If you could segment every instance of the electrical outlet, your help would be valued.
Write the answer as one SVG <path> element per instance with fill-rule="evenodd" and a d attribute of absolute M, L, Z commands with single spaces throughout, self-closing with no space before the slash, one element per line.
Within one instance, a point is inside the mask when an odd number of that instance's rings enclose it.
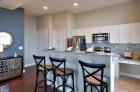
<path fill-rule="evenodd" d="M 23 49 L 23 46 L 19 46 L 19 50 Z"/>

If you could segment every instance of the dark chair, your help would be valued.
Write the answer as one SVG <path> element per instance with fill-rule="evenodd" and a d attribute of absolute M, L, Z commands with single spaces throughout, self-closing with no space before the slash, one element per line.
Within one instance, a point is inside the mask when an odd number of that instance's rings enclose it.
<path fill-rule="evenodd" d="M 45 56 L 37 56 L 33 55 L 36 65 L 36 83 L 35 87 L 34 92 L 36 92 L 36 90 L 37 86 L 41 88 L 44 88 L 44 92 L 46 92 L 48 87 L 50 87 L 53 83 L 53 81 L 48 79 L 47 80 L 47 75 L 49 71 L 52 71 L 52 66 L 48 65 L 46 65 L 45 60 Z M 40 81 L 38 81 L 39 72 L 41 72 L 43 75 L 44 79 Z M 47 81 L 50 81 L 51 83 L 51 85 L 47 85 Z M 39 84 L 41 83 L 44 82 L 44 86 L 40 86 Z"/>
<path fill-rule="evenodd" d="M 74 92 L 74 74 L 73 70 L 69 69 L 68 70 L 65 66 L 66 59 L 64 58 L 55 58 L 49 57 L 53 67 L 54 82 L 54 91 L 52 92 L 56 92 L 58 88 L 62 86 L 63 86 L 63 92 L 67 92 L 66 91 L 65 87 L 67 87 L 71 88 L 71 92 Z M 58 87 L 55 87 L 56 76 L 57 78 L 58 76 L 62 78 L 63 84 L 58 86 Z M 73 87 L 70 86 L 66 84 L 67 80 L 70 75 L 71 75 L 73 84 Z M 62 64 L 63 68 L 60 68 L 60 67 Z"/>
<path fill-rule="evenodd" d="M 82 68 L 83 73 L 84 87 L 84 92 L 88 91 L 87 90 L 87 87 L 90 86 L 91 86 L 91 92 L 92 92 L 92 86 L 94 86 L 97 90 L 99 92 L 104 92 L 105 87 L 106 88 L 106 92 L 108 92 L 108 85 L 109 81 L 108 78 L 103 76 L 104 72 L 104 68 L 107 66 L 104 64 L 95 64 L 82 62 L 80 59 L 79 62 Z M 92 73 L 87 70 L 88 68 L 92 68 L 93 70 L 93 72 Z"/>

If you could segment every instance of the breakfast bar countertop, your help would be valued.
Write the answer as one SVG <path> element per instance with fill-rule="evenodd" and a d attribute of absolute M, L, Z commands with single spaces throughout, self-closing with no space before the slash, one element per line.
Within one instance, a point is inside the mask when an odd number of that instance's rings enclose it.
<path fill-rule="evenodd" d="M 107 53 L 97 52 L 93 52 L 79 51 L 73 51 L 59 50 L 50 50 L 46 49 L 43 51 L 47 51 L 60 52 L 69 53 L 82 54 L 93 55 L 97 55 L 110 56 L 117 57 L 121 57 L 119 54 L 115 53 Z"/>

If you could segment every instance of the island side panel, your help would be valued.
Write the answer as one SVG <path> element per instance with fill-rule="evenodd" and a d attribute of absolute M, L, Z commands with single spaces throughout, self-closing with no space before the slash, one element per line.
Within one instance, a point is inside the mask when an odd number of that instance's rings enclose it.
<path fill-rule="evenodd" d="M 51 51 L 47 51 L 45 52 L 46 60 L 47 64 L 51 64 L 49 58 L 48 60 L 49 56 L 56 58 L 66 58 L 67 62 L 66 60 L 66 67 L 69 68 L 73 69 L 74 71 L 75 87 L 75 92 L 83 92 L 84 88 L 83 83 L 83 75 L 81 67 L 79 63 L 79 60 L 81 60 L 88 63 L 100 64 L 102 63 L 106 64 L 106 67 L 104 71 L 104 76 L 107 76 L 110 80 L 110 56 L 100 55 L 88 54 L 84 54 L 69 52 L 63 52 Z M 69 78 L 67 83 L 71 85 L 72 85 L 72 81 L 71 78 Z M 92 72 L 94 70 L 92 69 L 87 70 Z M 88 88 L 87 92 L 90 92 L 90 88 Z M 60 83 L 57 84 L 61 84 L 62 83 L 60 79 L 59 80 Z"/>

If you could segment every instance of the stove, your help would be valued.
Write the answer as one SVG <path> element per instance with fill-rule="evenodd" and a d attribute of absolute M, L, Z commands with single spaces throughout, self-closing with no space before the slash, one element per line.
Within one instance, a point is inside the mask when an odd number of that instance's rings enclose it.
<path fill-rule="evenodd" d="M 105 53 L 111 53 L 111 48 L 109 47 L 103 47 L 104 49 L 103 48 L 104 52 Z M 97 52 L 101 52 L 101 47 L 94 47 L 94 51 Z"/>

